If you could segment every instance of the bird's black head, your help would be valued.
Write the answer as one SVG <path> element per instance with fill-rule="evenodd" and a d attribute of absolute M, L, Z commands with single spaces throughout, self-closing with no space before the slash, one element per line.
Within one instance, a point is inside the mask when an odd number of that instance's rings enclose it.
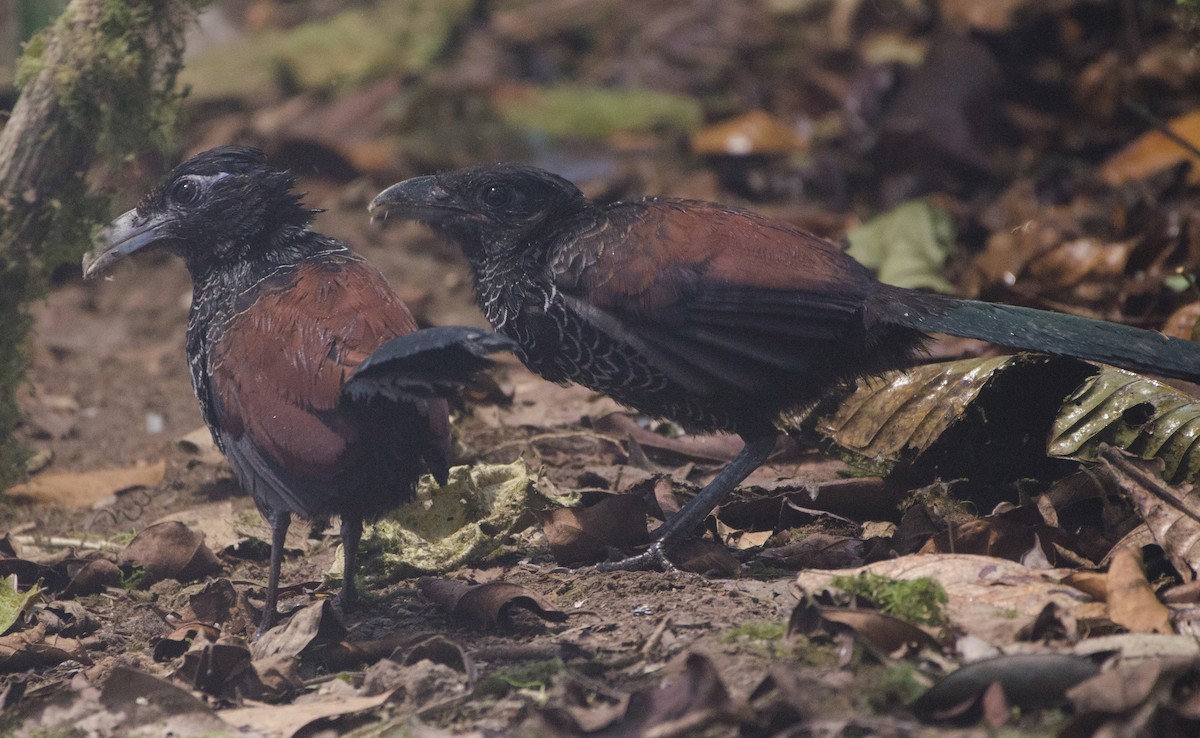
<path fill-rule="evenodd" d="M 369 208 L 376 217 L 397 217 L 424 222 L 459 243 L 472 261 L 506 257 L 535 246 L 545 228 L 561 217 L 573 214 L 587 207 L 587 202 L 578 188 L 562 177 L 535 167 L 511 164 L 478 166 L 410 179 L 391 186 L 376 196 Z"/>
<path fill-rule="evenodd" d="M 291 238 L 288 234 L 305 228 L 316 211 L 305 209 L 291 190 L 296 180 L 289 172 L 270 168 L 263 153 L 253 148 L 226 146 L 208 150 L 176 166 L 156 189 L 147 194 L 135 208 L 118 217 L 100 234 L 93 251 L 84 257 L 84 277 L 92 277 L 123 257 L 152 246 L 166 246 L 183 256 L 193 277 L 270 252 Z"/>

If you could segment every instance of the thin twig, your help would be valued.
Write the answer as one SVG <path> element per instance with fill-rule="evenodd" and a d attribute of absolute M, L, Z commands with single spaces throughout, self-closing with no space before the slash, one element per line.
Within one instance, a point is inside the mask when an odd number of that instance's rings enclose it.
<path fill-rule="evenodd" d="M 672 624 L 672 620 L 670 616 L 666 616 L 661 619 L 659 624 L 640 650 L 642 655 L 649 657 L 652 651 L 657 648 L 662 638 L 666 631 Z"/>
<path fill-rule="evenodd" d="M 21 545 L 28 545 L 41 547 L 79 548 L 113 552 L 118 552 L 125 547 L 103 540 L 89 540 L 82 538 L 72 538 L 53 536 L 45 538 L 29 535 L 18 535 L 11 537 L 13 541 Z"/>

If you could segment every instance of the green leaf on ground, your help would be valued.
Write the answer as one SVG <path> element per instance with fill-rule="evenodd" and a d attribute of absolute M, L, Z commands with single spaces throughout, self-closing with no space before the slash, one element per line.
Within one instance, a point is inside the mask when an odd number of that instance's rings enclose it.
<path fill-rule="evenodd" d="M 926 288 L 942 292 L 953 292 L 953 287 L 941 274 L 942 268 L 955 251 L 955 230 L 949 213 L 944 209 L 925 200 L 913 200 L 901 204 L 853 229 L 846 234 L 850 243 L 849 254 L 861 263 L 876 271 L 880 281 L 902 287 L 916 289 Z"/>
<path fill-rule="evenodd" d="M 1054 424 L 1049 446 L 1050 455 L 1091 462 L 1097 458 L 1102 444 L 1115 446 L 1142 458 L 1160 458 L 1165 462 L 1164 479 L 1173 484 L 1196 481 L 1200 472 L 1200 401 L 1170 386 L 1125 370 L 1105 366 L 1101 372 L 1084 383 L 1064 404 Z"/>
<path fill-rule="evenodd" d="M 19 591 L 17 584 L 17 576 L 14 574 L 7 578 L 0 586 L 0 635 L 7 633 L 19 619 L 20 615 L 28 609 L 40 597 L 41 589 L 36 585 L 32 586 L 29 590 L 23 593 Z"/>

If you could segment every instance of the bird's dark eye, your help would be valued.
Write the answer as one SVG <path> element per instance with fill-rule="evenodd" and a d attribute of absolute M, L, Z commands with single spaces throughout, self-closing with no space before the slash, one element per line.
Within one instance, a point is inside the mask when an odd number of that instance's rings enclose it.
<path fill-rule="evenodd" d="M 484 190 L 482 196 L 483 203 L 489 207 L 498 208 L 509 206 L 515 201 L 516 193 L 512 187 L 505 185 L 491 185 Z"/>
<path fill-rule="evenodd" d="M 171 189 L 171 199 L 176 203 L 180 205 L 186 206 L 194 204 L 199 198 L 201 191 L 199 184 L 192 179 L 188 178 L 181 180 L 173 185 Z"/>

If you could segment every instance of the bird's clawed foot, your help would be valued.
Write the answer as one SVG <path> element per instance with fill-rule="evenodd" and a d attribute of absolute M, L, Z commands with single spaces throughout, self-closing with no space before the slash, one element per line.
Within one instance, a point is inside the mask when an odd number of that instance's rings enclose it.
<path fill-rule="evenodd" d="M 639 554 L 615 561 L 601 562 L 595 566 L 596 570 L 604 572 L 621 571 L 633 571 L 654 570 L 673 573 L 679 570 L 667 557 L 663 541 L 660 540 L 651 545 L 647 550 Z"/>

